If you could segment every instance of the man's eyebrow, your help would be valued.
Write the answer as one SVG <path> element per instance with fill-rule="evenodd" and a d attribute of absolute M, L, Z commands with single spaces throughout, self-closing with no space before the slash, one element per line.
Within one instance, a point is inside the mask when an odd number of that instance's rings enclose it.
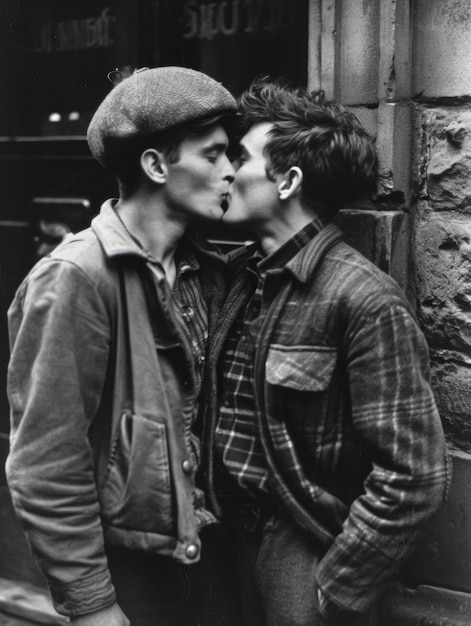
<path fill-rule="evenodd" d="M 222 151 L 227 149 L 230 142 L 226 141 L 218 141 L 210 144 L 204 147 L 204 152 L 210 152 L 215 150 Z"/>

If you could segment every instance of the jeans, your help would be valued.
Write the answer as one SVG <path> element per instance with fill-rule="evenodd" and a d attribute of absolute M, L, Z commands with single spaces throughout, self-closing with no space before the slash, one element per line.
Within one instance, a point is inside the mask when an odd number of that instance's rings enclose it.
<path fill-rule="evenodd" d="M 170 558 L 119 548 L 108 547 L 107 552 L 112 581 L 116 590 L 118 603 L 130 621 L 132 626 L 240 626 L 241 621 L 237 611 L 238 590 L 235 574 L 235 562 L 229 551 L 229 547 L 218 526 L 205 528 L 201 533 L 202 545 L 202 553 L 200 562 L 190 565 L 186 565 L 173 562 Z"/>
<path fill-rule="evenodd" d="M 360 614 L 349 611 L 334 610 L 329 617 L 321 615 L 318 604 L 317 589 L 315 579 L 317 566 L 323 554 L 313 539 L 295 525 L 279 508 L 275 513 L 264 520 L 263 515 L 259 517 L 261 524 L 255 525 L 247 525 L 247 514 L 239 515 L 236 524 L 236 538 L 243 618 L 242 626 L 373 626 L 377 625 L 374 608 L 366 614 Z"/>

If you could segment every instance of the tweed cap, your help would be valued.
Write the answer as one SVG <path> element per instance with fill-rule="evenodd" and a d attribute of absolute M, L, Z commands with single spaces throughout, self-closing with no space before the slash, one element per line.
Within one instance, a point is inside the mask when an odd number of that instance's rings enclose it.
<path fill-rule="evenodd" d="M 213 115 L 236 112 L 237 106 L 235 99 L 220 83 L 198 71 L 181 67 L 167 66 L 150 69 L 146 68 L 138 70 L 118 84 L 105 98 L 93 116 L 88 128 L 87 139 L 92 154 L 104 167 L 113 170 L 114 152 L 124 146 L 131 140 L 157 135 L 178 126 Z"/>

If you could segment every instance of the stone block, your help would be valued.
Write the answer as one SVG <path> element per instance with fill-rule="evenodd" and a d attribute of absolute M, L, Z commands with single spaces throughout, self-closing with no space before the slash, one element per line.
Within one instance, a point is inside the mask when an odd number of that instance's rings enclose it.
<path fill-rule="evenodd" d="M 454 210 L 461 212 L 471 213 L 471 111 L 469 106 L 456 105 L 447 107 L 427 107 L 423 106 L 418 109 L 418 125 L 421 132 L 420 147 L 422 154 L 421 175 L 422 181 L 422 197 L 429 201 L 431 209 L 435 211 Z"/>
<path fill-rule="evenodd" d="M 471 39 L 469 35 L 471 28 L 471 6 L 468 0 L 414 0 L 412 4 L 413 12 L 413 56 L 414 62 L 412 82 L 413 94 L 421 94 L 426 98 L 462 96 L 471 94 Z"/>
<path fill-rule="evenodd" d="M 408 248 L 407 215 L 400 211 L 388 211 L 360 210 L 342 210 L 334 220 L 344 233 L 346 241 L 385 272 L 391 275 L 406 292 L 408 288 L 408 274 L 407 270 Z"/>
<path fill-rule="evenodd" d="M 362 0 L 343 0 L 339 3 L 332 0 L 314 1 L 310 2 L 309 23 L 309 84 L 311 88 L 322 88 L 329 97 L 334 97 L 347 105 L 375 105 L 379 102 L 399 100 L 410 97 L 411 76 L 410 65 L 411 54 L 410 21 L 410 0 Z"/>
<path fill-rule="evenodd" d="M 378 31 L 379 27 L 380 3 L 373 0 L 367 0 L 360 3 L 356 0 L 343 0 L 338 6 L 337 29 L 339 39 L 338 46 L 338 56 L 339 70 L 335 97 L 345 104 L 357 104 L 376 103 L 378 99 L 378 76 L 379 44 Z"/>
<path fill-rule="evenodd" d="M 411 81 L 411 13 L 410 0 L 381 0 L 380 4 L 379 45 L 380 52 L 378 74 L 378 90 L 379 102 L 393 102 L 410 97 Z"/>
<path fill-rule="evenodd" d="M 378 132 L 378 108 L 371 108 L 363 106 L 348 106 L 349 110 L 353 112 L 367 132 L 373 137 L 376 137 Z"/>
<path fill-rule="evenodd" d="M 446 431 L 447 437 L 453 447 L 471 454 L 471 422 L 470 418 L 471 396 L 471 357 L 464 354 L 445 350 L 431 350 L 431 366 L 432 382 L 440 414 Z"/>
<path fill-rule="evenodd" d="M 430 521 L 424 529 L 418 546 L 402 569 L 402 573 L 411 584 L 431 585 L 446 588 L 460 592 L 471 593 L 471 534 L 469 530 L 471 526 L 471 455 L 454 451 L 451 456 L 453 473 L 448 499 L 444 506 Z"/>
<path fill-rule="evenodd" d="M 381 103 L 378 108 L 377 150 L 378 150 L 380 180 L 379 189 L 379 195 L 384 198 L 393 194 L 401 199 L 404 204 L 409 205 L 410 199 L 411 122 L 411 111 L 409 103 Z"/>
<path fill-rule="evenodd" d="M 333 97 L 348 105 L 376 104 L 378 97 L 379 25 L 380 5 L 373 0 L 365 0 L 361 4 L 355 0 L 343 0 L 339 2 L 332 0 L 323 0 L 319 2 L 314 1 L 310 3 L 309 18 L 309 33 L 308 84 L 311 89 L 323 89 L 328 97 Z"/>
<path fill-rule="evenodd" d="M 379 43 L 377 34 L 379 26 L 379 3 L 372 0 L 360 3 L 356 0 L 344 0 L 340 5 L 340 9 L 339 82 L 336 97 L 345 104 L 358 104 L 375 103 L 378 99 L 378 87 L 377 80 L 378 73 Z"/>
<path fill-rule="evenodd" d="M 471 217 L 450 213 L 422 213 L 422 218 L 416 224 L 415 249 L 415 258 L 417 273 L 417 294 L 419 306 L 419 316 L 430 344 L 434 348 L 471 353 Z"/>

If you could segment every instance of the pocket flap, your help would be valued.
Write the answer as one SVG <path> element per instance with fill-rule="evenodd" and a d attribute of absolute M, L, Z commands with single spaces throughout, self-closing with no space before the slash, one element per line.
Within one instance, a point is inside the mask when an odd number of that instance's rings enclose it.
<path fill-rule="evenodd" d="M 266 379 L 268 383 L 302 391 L 323 391 L 328 387 L 337 359 L 337 351 L 336 347 L 322 346 L 292 346 L 272 345 L 269 350 L 266 366 Z"/>

